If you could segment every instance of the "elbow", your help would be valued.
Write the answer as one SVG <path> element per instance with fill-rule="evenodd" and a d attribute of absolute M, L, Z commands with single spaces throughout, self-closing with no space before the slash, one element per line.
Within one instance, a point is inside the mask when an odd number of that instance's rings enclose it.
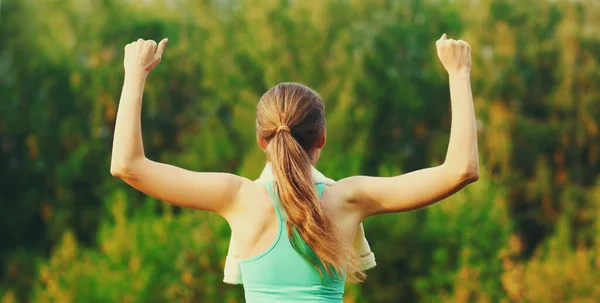
<path fill-rule="evenodd" d="M 126 164 L 117 164 L 113 162 L 114 163 L 111 163 L 110 171 L 111 175 L 119 179 L 124 180 L 129 180 L 134 178 L 135 176 L 134 169 L 133 171 L 132 165 Z"/>
<path fill-rule="evenodd" d="M 123 180 L 128 181 L 136 178 L 136 175 L 138 175 L 141 168 L 143 168 L 144 164 L 147 160 L 144 155 L 133 155 L 129 153 L 115 152 L 114 151 L 111 157 L 110 168 L 110 174 L 115 177 Z"/>
<path fill-rule="evenodd" d="M 451 178 L 461 187 L 463 187 L 471 183 L 473 183 L 479 180 L 479 168 L 477 164 L 461 168 L 453 168 L 449 170 L 450 175 L 454 177 Z"/>
<path fill-rule="evenodd" d="M 473 183 L 479 180 L 479 171 L 477 170 L 473 170 L 475 171 L 469 171 L 462 174 L 461 175 L 460 177 L 463 183 L 468 184 Z"/>
<path fill-rule="evenodd" d="M 479 180 L 479 169 L 478 165 L 473 166 L 475 167 L 470 167 L 466 169 L 460 170 L 458 171 L 457 178 L 461 184 L 467 185 L 468 184 L 473 183 Z"/>
<path fill-rule="evenodd" d="M 119 166 L 111 164 L 110 171 L 111 175 L 114 177 L 121 179 L 126 175 L 127 168 L 124 166 Z"/>

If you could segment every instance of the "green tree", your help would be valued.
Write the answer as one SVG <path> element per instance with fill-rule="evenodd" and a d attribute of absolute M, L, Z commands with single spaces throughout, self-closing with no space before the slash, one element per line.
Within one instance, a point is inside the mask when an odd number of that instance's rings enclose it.
<path fill-rule="evenodd" d="M 254 131 L 255 105 L 263 92 L 280 81 L 297 81 L 311 86 L 323 96 L 328 106 L 328 142 L 318 167 L 334 179 L 356 174 L 392 175 L 442 163 L 447 145 L 450 121 L 447 78 L 436 56 L 433 42 L 444 32 L 470 42 L 473 50 L 472 79 L 479 133 L 482 180 L 446 201 L 421 211 L 369 219 L 364 225 L 380 266 L 370 271 L 366 284 L 348 287 L 348 302 L 422 301 L 427 302 L 592 301 L 598 297 L 598 215 L 600 91 L 598 20 L 600 5 L 594 1 L 505 0 L 457 1 L 374 1 L 352 0 L 306 1 L 272 0 L 91 1 L 7 0 L 2 1 L 0 32 L 0 198 L 0 298 L 5 302 L 36 300 L 84 302 L 177 300 L 182 301 L 241 301 L 241 289 L 220 283 L 228 233 L 227 224 L 216 216 L 168 207 L 139 193 L 109 176 L 109 159 L 116 107 L 122 82 L 122 47 L 139 37 L 170 40 L 163 62 L 150 76 L 146 91 L 142 116 L 146 153 L 150 158 L 196 170 L 226 171 L 256 178 L 264 163 L 264 154 L 256 147 Z M 554 292 L 539 291 L 550 280 Z"/>

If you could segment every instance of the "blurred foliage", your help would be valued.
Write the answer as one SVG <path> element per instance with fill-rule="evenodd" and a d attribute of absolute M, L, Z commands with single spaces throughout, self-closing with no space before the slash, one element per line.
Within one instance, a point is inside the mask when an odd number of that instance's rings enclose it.
<path fill-rule="evenodd" d="M 379 0 L 294 1 L 290 0 L 161 0 L 145 1 L 90 0 L 3 0 L 0 14 L 0 139 L 0 302 L 243 302 L 241 287 L 222 284 L 222 268 L 228 243 L 229 227 L 218 216 L 174 208 L 147 197 L 109 176 L 111 137 L 123 75 L 122 60 L 123 46 L 140 37 L 151 39 L 170 38 L 163 61 L 148 79 L 142 116 L 146 153 L 150 158 L 196 170 L 233 172 L 255 179 L 265 161 L 254 140 L 255 104 L 265 90 L 281 81 L 298 81 L 318 90 L 328 105 L 328 142 L 318 167 L 334 179 L 357 174 L 392 175 L 442 163 L 447 145 L 450 121 L 447 78 L 435 53 L 434 41 L 444 32 L 470 42 L 473 50 L 472 80 L 479 130 L 482 179 L 444 202 L 420 211 L 369 218 L 364 226 L 379 263 L 363 285 L 348 286 L 346 302 L 596 302 L 600 295 L 600 139 L 600 59 L 600 4 L 596 1 L 441 0 L 405 1 Z"/>

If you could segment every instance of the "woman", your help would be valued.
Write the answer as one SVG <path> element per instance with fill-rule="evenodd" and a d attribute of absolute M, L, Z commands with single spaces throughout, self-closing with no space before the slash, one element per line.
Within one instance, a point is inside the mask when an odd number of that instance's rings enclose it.
<path fill-rule="evenodd" d="M 451 195 L 478 178 L 478 160 L 475 121 L 470 83 L 471 51 L 467 42 L 448 39 L 445 34 L 436 42 L 438 55 L 449 76 L 452 116 L 451 133 L 445 162 L 441 165 L 393 177 L 352 176 L 327 186 L 312 183 L 311 168 L 317 161 L 326 141 L 325 106 L 318 94 L 304 86 L 292 83 L 279 84 L 265 93 L 258 104 L 256 121 L 258 146 L 263 149 L 273 172 L 274 182 L 256 183 L 234 174 L 193 172 L 147 159 L 144 154 L 141 131 L 140 111 L 145 80 L 151 70 L 160 62 L 167 40 L 158 43 L 141 39 L 125 46 L 125 79 L 116 122 L 111 168 L 111 173 L 142 192 L 178 206 L 214 212 L 226 219 L 235 235 L 247 302 L 342 302 L 345 280 L 362 280 L 365 276 L 357 265 L 358 257 L 352 248 L 352 242 L 362 221 L 369 216 L 413 210 L 427 206 Z"/>

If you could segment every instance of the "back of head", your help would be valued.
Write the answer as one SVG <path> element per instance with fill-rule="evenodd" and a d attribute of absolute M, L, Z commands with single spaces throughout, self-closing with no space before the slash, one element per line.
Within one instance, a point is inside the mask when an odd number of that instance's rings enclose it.
<path fill-rule="evenodd" d="M 263 95 L 257 107 L 257 137 L 267 144 L 265 150 L 267 159 L 271 164 L 277 185 L 277 191 L 282 205 L 287 215 L 287 229 L 294 248 L 323 275 L 322 267 L 330 276 L 347 271 L 355 274 L 348 277 L 351 282 L 363 278 L 364 272 L 356 270 L 357 258 L 350 246 L 342 240 L 336 226 L 325 214 L 317 194 L 311 175 L 311 171 L 315 149 L 321 147 L 324 142 L 325 125 L 325 105 L 320 96 L 308 87 L 294 83 L 282 83 L 272 88 Z M 317 257 L 317 261 L 301 248 L 302 239 L 312 249 Z"/>

